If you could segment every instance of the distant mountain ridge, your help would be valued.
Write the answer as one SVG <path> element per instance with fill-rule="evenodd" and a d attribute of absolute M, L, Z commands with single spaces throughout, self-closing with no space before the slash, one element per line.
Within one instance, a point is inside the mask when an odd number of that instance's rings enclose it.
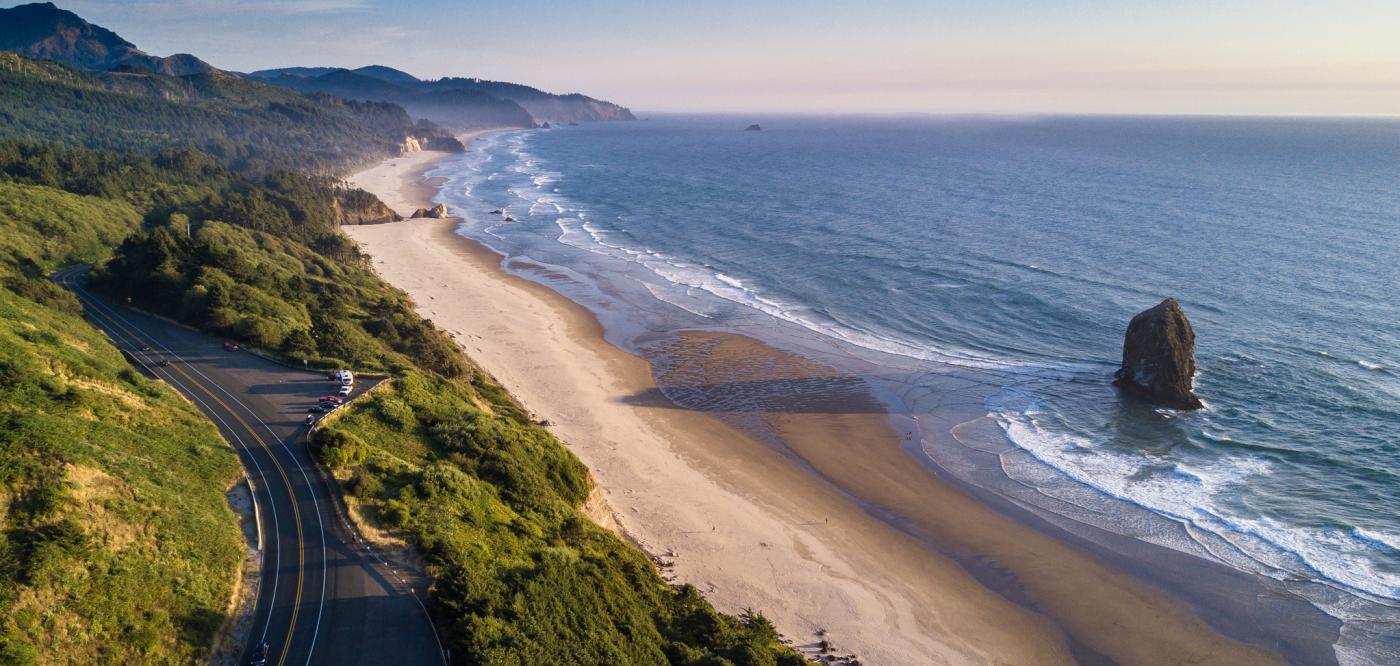
<path fill-rule="evenodd" d="M 380 65 L 372 65 L 351 70 L 315 67 L 297 67 L 256 71 L 247 76 L 298 90 L 324 92 L 349 98 L 400 103 L 406 107 L 417 106 L 423 109 L 427 118 L 449 125 L 457 124 L 443 105 L 454 99 L 480 101 L 485 98 L 463 93 L 476 93 L 511 102 L 523 108 L 534 122 L 570 122 L 636 120 L 630 110 L 625 107 L 577 93 L 552 94 L 527 85 L 470 78 L 453 77 L 434 80 L 422 80 L 400 70 Z"/>
<path fill-rule="evenodd" d="M 240 74 L 223 71 L 192 55 L 152 56 L 112 31 L 90 23 L 76 14 L 46 2 L 0 9 L 0 51 L 9 51 L 32 60 L 47 60 L 96 74 L 102 81 L 85 81 L 83 85 L 95 85 L 110 92 L 134 95 L 158 95 L 170 99 L 199 99 L 215 89 L 215 97 L 227 98 L 226 90 L 241 87 L 233 82 L 243 79 L 244 87 L 266 84 L 314 95 L 330 95 L 353 101 L 386 103 L 401 106 L 411 115 L 451 129 L 491 127 L 534 127 L 543 122 L 555 123 L 635 119 L 627 108 L 577 93 L 557 95 L 525 85 L 468 78 L 421 80 L 403 71 L 377 64 L 352 70 L 326 67 L 295 67 Z M 245 89 L 254 98 L 277 98 L 265 90 Z M 32 66 L 16 63 L 17 68 L 34 73 Z M 150 79 L 149 75 L 172 77 L 167 80 Z"/>
<path fill-rule="evenodd" d="M 11 51 L 30 58 L 52 60 L 83 69 L 98 71 L 127 69 L 176 76 L 207 73 L 218 70 L 193 55 L 178 54 L 167 57 L 151 56 L 109 30 L 89 23 L 74 13 L 60 9 L 51 3 L 33 3 L 0 10 L 0 50 Z"/>
<path fill-rule="evenodd" d="M 467 90 L 447 90 L 441 91 L 423 90 L 345 69 L 337 69 L 318 76 L 283 75 L 258 79 L 266 83 L 307 93 L 323 93 L 351 100 L 387 102 L 401 106 L 413 116 L 427 119 L 444 126 L 460 129 L 484 127 L 508 127 L 531 128 L 536 124 L 531 114 L 518 104 L 483 92 Z"/>

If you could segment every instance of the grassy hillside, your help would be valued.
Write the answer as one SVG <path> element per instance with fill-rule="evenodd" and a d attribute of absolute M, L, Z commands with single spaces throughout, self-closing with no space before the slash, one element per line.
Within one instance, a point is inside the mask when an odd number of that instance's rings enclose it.
<path fill-rule="evenodd" d="M 69 194 L 52 188 L 0 182 L 0 270 L 26 262 L 41 266 L 58 266 L 95 261 L 110 254 L 112 248 L 140 227 L 141 217 L 135 209 L 125 202 Z"/>
<path fill-rule="evenodd" d="M 177 77 L 135 72 L 84 73 L 53 62 L 30 60 L 9 52 L 0 52 L 0 139 L 43 137 L 72 146 L 152 155 L 163 149 L 193 147 L 235 170 L 261 172 L 292 168 L 307 173 L 340 174 L 353 166 L 391 155 L 416 128 L 404 110 L 391 104 L 346 101 L 327 96 L 312 96 L 219 73 Z"/>
<path fill-rule="evenodd" d="M 235 454 L 197 411 L 167 387 L 137 374 L 106 338 L 75 314 L 77 302 L 42 278 L 42 273 L 66 262 L 99 260 L 116 239 L 136 228 L 141 218 L 129 204 L 84 197 L 44 187 L 0 183 L 0 407 L 0 663 L 186 663 L 200 658 L 222 621 L 241 555 L 241 534 L 222 492 L 239 476 Z"/>
<path fill-rule="evenodd" d="M 436 580 L 431 605 L 452 651 L 463 664 L 802 664 L 803 660 L 780 644 L 772 625 L 757 615 L 730 617 L 715 612 L 693 587 L 674 588 L 663 582 L 643 553 L 579 514 L 591 486 L 586 468 L 551 434 L 529 423 L 523 411 L 497 386 L 478 373 L 470 382 L 410 373 L 356 405 L 317 434 L 316 446 L 364 512 L 417 545 L 427 558 Z"/>

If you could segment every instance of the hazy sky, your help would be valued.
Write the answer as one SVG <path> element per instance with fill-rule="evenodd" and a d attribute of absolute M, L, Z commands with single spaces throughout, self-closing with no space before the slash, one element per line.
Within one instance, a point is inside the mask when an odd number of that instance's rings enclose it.
<path fill-rule="evenodd" d="M 1249 2 L 1065 0 L 1059 2 L 854 0 L 849 2 L 611 1 L 606 2 L 338 0 L 56 0 L 57 4 L 109 28 L 156 56 L 189 51 L 224 69 L 244 70 L 295 65 L 389 65 L 423 77 L 459 75 L 523 82 L 555 92 L 583 91 L 642 111 L 979 112 L 1018 113 L 1043 112 L 1400 115 L 1400 0 L 1369 2 Z"/>

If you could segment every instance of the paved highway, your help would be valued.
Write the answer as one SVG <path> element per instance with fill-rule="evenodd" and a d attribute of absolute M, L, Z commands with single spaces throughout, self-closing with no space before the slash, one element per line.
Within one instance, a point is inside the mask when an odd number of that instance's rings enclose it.
<path fill-rule="evenodd" d="M 282 665 L 375 663 L 444 664 L 438 638 L 419 597 L 426 583 L 383 561 L 360 542 L 344 518 L 343 506 L 304 444 L 307 408 L 337 387 L 322 374 L 293 370 L 248 353 L 225 351 L 220 340 L 126 307 L 83 287 L 80 278 L 87 268 L 74 266 L 55 275 L 54 279 L 77 295 L 89 319 L 146 372 L 171 384 L 204 412 L 236 450 L 254 489 L 263 543 L 263 569 L 252 629 L 241 663 L 264 641 L 269 645 L 268 664 Z"/>

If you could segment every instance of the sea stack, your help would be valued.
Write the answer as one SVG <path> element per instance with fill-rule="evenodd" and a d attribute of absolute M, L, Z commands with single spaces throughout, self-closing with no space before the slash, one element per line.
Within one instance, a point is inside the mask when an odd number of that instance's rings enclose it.
<path fill-rule="evenodd" d="M 758 124 L 750 124 L 744 131 L 761 131 L 762 127 Z"/>
<path fill-rule="evenodd" d="M 1192 391 L 1195 370 L 1194 353 L 1195 332 L 1175 298 L 1168 298 L 1157 305 L 1134 316 L 1130 322 L 1124 340 L 1122 366 L 1115 374 L 1115 384 L 1142 395 L 1148 399 L 1176 409 L 1187 410 L 1199 409 L 1204 406 Z"/>

